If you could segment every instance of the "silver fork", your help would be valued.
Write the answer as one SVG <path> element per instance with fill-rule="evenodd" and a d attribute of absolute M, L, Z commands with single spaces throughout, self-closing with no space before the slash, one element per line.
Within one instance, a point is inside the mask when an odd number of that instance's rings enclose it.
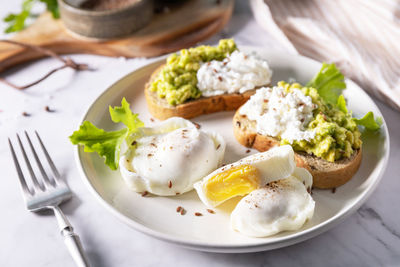
<path fill-rule="evenodd" d="M 36 130 L 35 133 L 52 172 L 54 178 L 52 179 L 47 175 L 30 139 L 26 131 L 25 134 L 35 160 L 43 179 L 40 182 L 34 172 L 18 133 L 17 136 L 18 142 L 22 152 L 23 157 L 30 175 L 33 187 L 29 187 L 22 171 L 12 144 L 10 139 L 8 139 L 11 152 L 17 172 L 26 206 L 28 210 L 34 212 L 46 209 L 50 209 L 53 210 L 66 245 L 77 266 L 81 267 L 85 267 L 89 266 L 88 261 L 85 255 L 78 235 L 74 233 L 73 228 L 62 211 L 59 206 L 62 202 L 68 200 L 72 197 L 72 193 L 65 181 L 61 177 L 58 171 L 46 149 Z"/>

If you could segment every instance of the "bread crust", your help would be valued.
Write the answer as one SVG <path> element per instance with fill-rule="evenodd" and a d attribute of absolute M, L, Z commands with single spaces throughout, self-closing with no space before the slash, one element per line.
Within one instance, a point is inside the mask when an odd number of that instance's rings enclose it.
<path fill-rule="evenodd" d="M 301 152 L 295 152 L 295 157 L 296 165 L 307 169 L 313 175 L 313 187 L 323 189 L 329 189 L 338 187 L 346 183 L 352 178 L 359 168 L 362 158 L 362 149 L 360 148 L 354 152 L 352 157 L 333 162 L 329 162 L 321 158 Z M 261 152 L 266 151 L 275 146 L 279 146 L 279 142 L 276 138 L 259 134 L 256 131 L 255 122 L 250 121 L 245 115 L 240 115 L 238 109 L 233 118 L 233 133 L 238 142 L 244 146 L 256 149 Z"/>
<path fill-rule="evenodd" d="M 162 99 L 157 96 L 157 92 L 152 92 L 150 89 L 151 84 L 156 78 L 158 74 L 164 66 L 163 64 L 152 73 L 150 80 L 146 83 L 144 91 L 148 109 L 152 116 L 158 119 L 163 120 L 176 116 L 188 119 L 203 115 L 223 111 L 235 110 L 247 101 L 255 92 L 255 90 L 250 90 L 242 94 L 237 93 L 233 94 L 225 94 L 208 97 L 203 97 L 185 102 L 185 103 L 174 106 L 170 105 L 165 99 Z"/>

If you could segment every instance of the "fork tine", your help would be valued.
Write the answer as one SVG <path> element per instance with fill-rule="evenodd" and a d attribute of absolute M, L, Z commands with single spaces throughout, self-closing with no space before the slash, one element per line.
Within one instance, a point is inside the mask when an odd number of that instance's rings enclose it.
<path fill-rule="evenodd" d="M 47 186 L 50 186 L 54 184 L 50 181 L 50 180 L 43 167 L 43 166 L 40 161 L 32 143 L 28 134 L 26 131 L 24 131 L 32 152 L 34 156 L 36 162 L 41 173 L 43 177 L 43 179 Z"/>
<path fill-rule="evenodd" d="M 23 155 L 24 159 L 30 174 L 32 181 L 34 185 L 35 189 L 44 190 L 40 184 L 39 183 L 33 170 L 29 160 L 27 156 L 24 148 L 20 138 L 18 134 L 17 133 L 17 138 Z"/>
<path fill-rule="evenodd" d="M 33 194 L 29 189 L 24 178 L 22 171 L 17 158 L 12 144 L 10 139 L 8 138 L 9 145 L 12 156 L 18 175 L 18 176 L 22 190 L 25 194 L 31 195 L 35 194 L 33 190 Z"/>
<path fill-rule="evenodd" d="M 43 143 L 37 131 L 35 131 L 35 133 L 40 143 L 42 149 L 49 164 L 53 172 L 54 176 L 58 182 L 60 179 L 60 175 L 55 165 L 52 160 Z"/>

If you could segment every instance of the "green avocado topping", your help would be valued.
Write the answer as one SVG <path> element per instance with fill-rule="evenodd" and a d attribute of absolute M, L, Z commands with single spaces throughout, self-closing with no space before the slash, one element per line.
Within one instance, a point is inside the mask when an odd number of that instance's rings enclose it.
<path fill-rule="evenodd" d="M 292 92 L 294 88 L 301 90 L 305 95 L 310 97 L 317 108 L 313 110 L 313 118 L 308 124 L 305 130 L 310 130 L 315 131 L 315 137 L 309 141 L 304 140 L 294 141 L 291 144 L 295 151 L 302 151 L 322 158 L 331 162 L 345 158 L 349 158 L 355 151 L 361 147 L 362 142 L 360 137 L 361 135 L 356 123 L 350 114 L 341 110 L 339 107 L 331 105 L 321 98 L 316 88 L 308 87 L 304 87 L 297 83 L 290 84 L 285 82 L 279 82 L 278 86 L 284 87 L 287 93 Z M 287 139 L 282 139 L 280 144 L 290 144 Z"/>
<path fill-rule="evenodd" d="M 285 88 L 286 92 L 291 92 L 294 88 L 298 88 L 306 95 L 310 97 L 317 108 L 313 110 L 313 118 L 307 125 L 305 130 L 312 130 L 316 133 L 314 138 L 309 141 L 304 140 L 294 141 L 291 145 L 295 151 L 302 151 L 322 158 L 328 161 L 332 162 L 350 157 L 358 149 L 360 149 L 362 144 L 359 126 L 365 130 L 370 131 L 376 131 L 380 129 L 383 121 L 381 117 L 375 117 L 372 111 L 369 112 L 363 117 L 359 119 L 352 117 L 352 113 L 348 109 L 342 91 L 346 89 L 346 84 L 344 80 L 344 76 L 334 64 L 323 63 L 319 72 L 304 86 L 297 83 L 291 84 L 284 82 L 279 82 L 278 85 Z M 288 140 L 281 140 L 281 144 L 289 144 Z"/>
<path fill-rule="evenodd" d="M 234 51 L 238 49 L 233 39 L 222 39 L 216 47 L 203 45 L 195 48 L 184 49 L 178 54 L 175 53 L 169 56 L 165 65 L 151 85 L 150 90 L 157 93 L 158 97 L 166 99 L 169 104 L 174 106 L 183 103 L 188 100 L 192 99 L 196 99 L 200 97 L 201 93 L 197 86 L 197 72 L 202 63 L 214 60 L 221 61 Z"/>

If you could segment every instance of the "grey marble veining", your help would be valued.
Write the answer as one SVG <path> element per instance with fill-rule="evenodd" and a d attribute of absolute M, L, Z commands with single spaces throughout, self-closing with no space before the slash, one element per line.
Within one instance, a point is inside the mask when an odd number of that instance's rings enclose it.
<path fill-rule="evenodd" d="M 104 267 L 125 266 L 272 266 L 400 266 L 400 114 L 378 102 L 380 108 L 387 122 L 391 139 L 391 153 L 388 167 L 380 184 L 364 206 L 333 229 L 314 238 L 293 246 L 266 252 L 243 254 L 222 254 L 199 252 L 180 248 L 144 235 L 129 228 L 107 212 L 94 198 L 85 187 L 80 178 L 73 159 L 72 147 L 66 137 L 76 128 L 83 113 L 96 97 L 111 84 L 134 69 L 150 62 L 145 59 L 137 59 L 127 60 L 85 55 L 73 55 L 74 59 L 79 62 L 86 62 L 98 69 L 97 71 L 76 73 L 70 70 L 63 70 L 44 82 L 24 92 L 17 91 L 0 84 L 0 168 L 1 172 L 0 201 L 0 266 L 74 266 L 60 236 L 53 216 L 38 216 L 25 211 L 5 138 L 23 130 L 38 129 L 61 171 L 67 178 L 76 198 L 63 207 L 80 236 L 94 266 Z M 220 33 L 206 42 L 215 43 L 219 38 L 234 36 L 238 44 L 263 46 L 267 49 L 280 49 L 279 45 L 256 24 L 245 1 L 237 1 L 234 15 L 229 25 Z M 9 79 L 21 84 L 34 79 L 40 74 L 59 63 L 51 59 L 45 59 L 29 65 L 15 73 L 9 73 Z M 0 0 L 0 18 L 11 11 L 17 11 L 20 5 L 19 1 Z M 54 109 L 55 113 L 48 113 L 43 108 L 48 105 Z M 24 111 L 31 113 L 32 117 L 24 117 L 20 114 Z M 1 21 L 0 28 L 4 30 L 4 25 Z"/>

